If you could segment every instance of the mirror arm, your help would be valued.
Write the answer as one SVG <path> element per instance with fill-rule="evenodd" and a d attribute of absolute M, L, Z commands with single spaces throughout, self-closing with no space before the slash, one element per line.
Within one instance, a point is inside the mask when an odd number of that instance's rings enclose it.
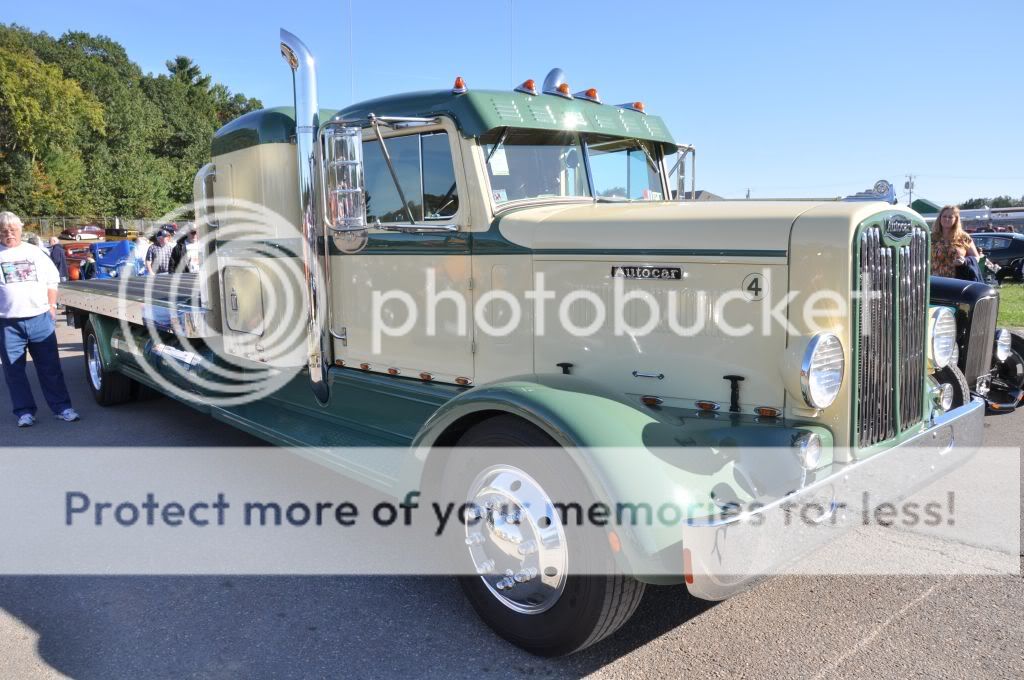
<path fill-rule="evenodd" d="M 369 120 L 375 132 L 388 168 L 403 205 L 403 207 L 411 224 L 417 224 L 404 194 L 391 158 L 381 133 L 376 115 L 370 114 Z"/>

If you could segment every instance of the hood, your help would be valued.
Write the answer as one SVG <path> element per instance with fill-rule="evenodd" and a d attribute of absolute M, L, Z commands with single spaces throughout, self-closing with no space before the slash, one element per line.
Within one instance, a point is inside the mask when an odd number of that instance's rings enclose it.
<path fill-rule="evenodd" d="M 596 203 L 531 207 L 513 211 L 498 217 L 498 228 L 504 238 L 518 245 L 537 251 L 571 252 L 602 251 L 679 251 L 680 256 L 692 251 L 696 254 L 739 254 L 746 251 L 755 256 L 783 256 L 788 249 L 791 226 L 801 214 L 817 206 L 818 202 L 714 201 L 686 203 L 667 202 L 649 203 Z M 581 243 L 581 228 L 585 228 L 587 238 Z"/>

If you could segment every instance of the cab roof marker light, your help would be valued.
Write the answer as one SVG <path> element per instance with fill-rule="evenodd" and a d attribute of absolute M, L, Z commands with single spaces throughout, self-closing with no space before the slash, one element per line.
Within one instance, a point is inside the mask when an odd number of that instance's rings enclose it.
<path fill-rule="evenodd" d="M 569 99 L 574 99 L 571 93 L 563 71 L 559 68 L 554 68 L 549 72 L 544 81 L 542 89 L 542 93 L 558 96 Z"/>
<path fill-rule="evenodd" d="M 720 410 L 721 406 L 717 403 L 712 401 L 704 401 L 703 400 L 695 402 L 695 405 L 699 410 L 704 411 L 716 411 Z"/>
<path fill-rule="evenodd" d="M 643 102 L 639 101 L 635 101 L 616 105 L 617 107 L 638 112 L 646 115 L 645 106 Z"/>
<path fill-rule="evenodd" d="M 601 102 L 598 92 L 596 88 L 590 88 L 573 94 L 574 98 L 580 99 L 593 102 L 600 104 Z"/>
<path fill-rule="evenodd" d="M 467 87 L 465 81 L 462 76 L 457 76 L 455 80 L 454 85 L 452 91 L 453 94 L 462 94 L 467 92 Z"/>
<path fill-rule="evenodd" d="M 526 79 L 522 84 L 515 88 L 515 91 L 518 92 L 524 93 L 529 95 L 536 96 L 539 94 L 536 88 L 536 82 L 532 79 Z"/>

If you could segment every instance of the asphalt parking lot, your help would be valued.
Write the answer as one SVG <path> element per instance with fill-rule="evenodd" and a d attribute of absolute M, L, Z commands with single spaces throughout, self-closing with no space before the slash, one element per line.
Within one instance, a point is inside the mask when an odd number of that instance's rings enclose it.
<path fill-rule="evenodd" d="M 668 676 L 677 677 L 1019 677 L 1024 664 L 1024 579 L 1016 575 L 940 577 L 778 577 L 721 604 L 691 600 L 683 588 L 649 588 L 634 618 L 617 635 L 571 658 L 552 660 L 535 658 L 498 639 L 478 621 L 453 580 L 439 578 L 331 577 L 0 577 L 0 678 L 182 678 L 280 678 L 389 676 L 488 677 Z M 151 399 L 107 411 L 96 406 L 86 390 L 79 336 L 62 325 L 59 331 L 66 378 L 83 421 L 71 425 L 45 418 L 33 429 L 16 429 L 5 389 L 0 400 L 0 435 L 7 444 L 80 447 L 85 456 L 91 447 L 106 445 L 262 445 L 259 441 L 167 399 Z M 986 418 L 986 445 L 1020 447 L 1024 412 Z"/>

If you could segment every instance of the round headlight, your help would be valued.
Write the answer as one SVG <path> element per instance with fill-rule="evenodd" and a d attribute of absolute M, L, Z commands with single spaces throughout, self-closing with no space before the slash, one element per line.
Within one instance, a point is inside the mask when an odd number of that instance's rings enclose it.
<path fill-rule="evenodd" d="M 793 445 L 794 452 L 801 466 L 806 470 L 812 470 L 818 467 L 821 458 L 822 450 L 821 441 L 818 434 L 809 432 L 805 432 L 794 438 Z"/>
<path fill-rule="evenodd" d="M 954 390 L 952 384 L 948 383 L 942 383 L 940 387 L 941 391 L 939 405 L 943 411 L 947 411 L 951 408 L 954 396 Z"/>
<path fill-rule="evenodd" d="M 1012 339 L 1010 331 L 1006 329 L 998 329 L 996 337 L 996 343 L 995 354 L 998 361 L 1002 362 L 1009 358 L 1011 353 L 1011 343 Z"/>
<path fill-rule="evenodd" d="M 956 322 L 954 314 L 948 309 L 944 307 L 933 308 L 931 315 L 931 360 L 936 369 L 942 369 L 950 363 L 956 344 Z"/>
<path fill-rule="evenodd" d="M 837 396 L 842 383 L 845 367 L 845 358 L 843 348 L 838 337 L 831 333 L 820 333 L 812 338 L 806 349 L 801 366 L 801 384 L 802 394 L 807 404 L 813 408 L 822 409 L 831 405 Z"/>

